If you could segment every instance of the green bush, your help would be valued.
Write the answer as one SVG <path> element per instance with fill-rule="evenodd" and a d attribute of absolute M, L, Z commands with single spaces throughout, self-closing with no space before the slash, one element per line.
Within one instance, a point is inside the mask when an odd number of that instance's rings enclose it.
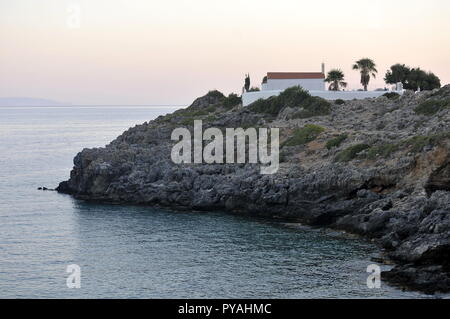
<path fill-rule="evenodd" d="M 213 122 L 217 120 L 217 116 L 213 115 L 211 115 L 207 116 L 204 120 L 204 121 L 209 122 Z"/>
<path fill-rule="evenodd" d="M 211 112 L 215 110 L 213 109 L 209 107 L 203 109 L 197 110 L 187 110 L 181 115 L 188 117 L 192 117 L 208 115 Z"/>
<path fill-rule="evenodd" d="M 358 154 L 365 150 L 370 148 L 370 146 L 366 144 L 359 144 L 348 147 L 344 150 L 340 152 L 336 155 L 335 160 L 337 162 L 347 162 L 352 160 L 357 157 Z"/>
<path fill-rule="evenodd" d="M 400 98 L 400 95 L 397 93 L 393 92 L 390 92 L 386 93 L 382 96 L 384 96 L 391 100 L 396 100 Z"/>
<path fill-rule="evenodd" d="M 335 99 L 335 104 L 340 105 L 346 104 L 345 103 L 345 101 L 341 99 L 337 99 L 336 101 Z"/>
<path fill-rule="evenodd" d="M 411 151 L 415 153 L 418 152 L 422 151 L 423 148 L 431 144 L 431 138 L 427 136 L 418 136 L 414 137 L 408 141 L 408 146 L 412 147 L 411 148 Z"/>
<path fill-rule="evenodd" d="M 330 150 L 335 147 L 339 147 L 348 137 L 348 135 L 347 134 L 343 134 L 339 136 L 330 140 L 326 143 L 326 147 L 329 151 Z"/>
<path fill-rule="evenodd" d="M 427 136 L 415 136 L 406 140 L 401 141 L 395 144 L 385 144 L 377 146 L 372 147 L 368 150 L 367 154 L 367 158 L 371 159 L 375 159 L 378 157 L 387 158 L 393 153 L 403 148 L 407 148 L 410 152 L 414 153 L 418 153 L 422 151 L 426 146 L 433 146 L 437 145 L 441 141 L 450 138 L 450 131 L 445 131 L 447 132 L 443 132 Z"/>
<path fill-rule="evenodd" d="M 180 125 L 189 126 L 193 125 L 195 119 L 191 117 L 188 117 L 181 119 L 179 122 Z"/>
<path fill-rule="evenodd" d="M 242 103 L 242 99 L 237 94 L 231 93 L 228 97 L 224 98 L 223 102 L 222 103 L 225 108 L 229 109 Z"/>
<path fill-rule="evenodd" d="M 442 101 L 434 100 L 430 100 L 423 102 L 418 106 L 414 109 L 415 113 L 417 114 L 430 116 L 435 114 L 446 108 L 450 107 L 450 99 L 445 99 L 447 100 L 440 100 Z"/>
<path fill-rule="evenodd" d="M 374 146 L 369 149 L 367 153 L 367 157 L 370 159 L 375 159 L 378 157 L 387 158 L 393 153 L 398 150 L 398 145 L 396 144 L 382 144 L 384 145 Z"/>
<path fill-rule="evenodd" d="M 416 153 L 420 152 L 424 149 L 423 148 L 429 145 L 434 146 L 438 144 L 443 140 L 445 139 L 449 139 L 450 137 L 450 131 L 445 131 L 447 132 L 443 132 L 427 136 L 415 136 L 407 140 L 402 142 L 401 144 L 405 146 L 410 147 L 411 152 Z"/>
<path fill-rule="evenodd" d="M 281 108 L 288 107 L 297 107 L 301 105 L 306 101 L 311 98 L 311 96 L 308 91 L 305 90 L 298 86 L 294 87 L 292 87 L 287 89 L 281 93 L 280 94 L 277 98 L 278 103 L 280 104 Z"/>
<path fill-rule="evenodd" d="M 323 127 L 316 125 L 311 124 L 307 124 L 302 129 L 298 129 L 294 131 L 293 136 L 288 139 L 284 144 L 284 146 L 292 146 L 303 145 L 308 143 L 314 140 L 325 130 Z"/>
<path fill-rule="evenodd" d="M 213 105 L 208 106 L 202 109 L 193 110 L 191 109 L 186 109 L 178 111 L 171 115 L 171 119 L 172 118 L 176 115 L 178 116 L 182 116 L 183 118 L 179 120 L 179 124 L 184 125 L 192 125 L 194 120 L 199 120 L 205 117 L 206 116 L 214 116 L 213 113 L 217 110 L 217 106 Z"/>
<path fill-rule="evenodd" d="M 205 112 L 208 113 L 212 113 L 216 111 L 217 107 L 216 105 L 211 105 L 205 108 L 204 109 Z"/>
<path fill-rule="evenodd" d="M 277 115 L 280 111 L 286 107 L 297 108 L 304 108 L 299 113 L 294 114 L 294 118 L 306 118 L 314 116 L 327 115 L 331 112 L 331 104 L 325 100 L 318 97 L 312 97 L 309 92 L 297 86 L 297 87 L 288 88 L 279 95 L 271 97 L 265 100 L 261 99 L 251 104 L 249 107 L 253 112 L 262 113 L 273 115 Z"/>
<path fill-rule="evenodd" d="M 270 97 L 270 98 L 263 100 L 265 99 L 260 99 L 251 104 L 249 107 L 250 110 L 256 113 L 263 113 L 273 115 L 277 115 L 281 109 L 279 107 L 276 101 L 276 97 Z"/>
<path fill-rule="evenodd" d="M 317 116 L 324 116 L 330 114 L 331 107 L 329 102 L 319 97 L 311 97 L 304 102 L 301 106 L 303 109 L 295 113 L 292 118 L 294 119 L 298 118 L 303 119 L 312 117 Z"/>

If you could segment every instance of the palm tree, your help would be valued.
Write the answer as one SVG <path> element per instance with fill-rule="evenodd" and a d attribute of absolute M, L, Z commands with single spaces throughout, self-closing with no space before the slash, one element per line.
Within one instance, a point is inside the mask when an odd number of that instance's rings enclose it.
<path fill-rule="evenodd" d="M 339 69 L 333 69 L 328 72 L 327 77 L 324 81 L 330 83 L 329 90 L 334 91 L 339 91 L 341 86 L 343 88 L 347 87 L 347 82 L 344 82 L 344 73 Z"/>
<path fill-rule="evenodd" d="M 370 79 L 371 76 L 375 78 L 378 71 L 377 72 L 376 66 L 373 60 L 368 58 L 363 58 L 355 63 L 353 66 L 354 71 L 355 70 L 359 70 L 361 74 L 361 83 L 364 87 L 364 91 L 367 91 L 367 89 Z"/>

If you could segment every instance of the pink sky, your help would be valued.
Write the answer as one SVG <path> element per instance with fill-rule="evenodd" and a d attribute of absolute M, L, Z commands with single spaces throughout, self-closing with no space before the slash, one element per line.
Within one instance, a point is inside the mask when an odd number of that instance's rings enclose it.
<path fill-rule="evenodd" d="M 9 96 L 47 98 L 77 104 L 186 104 L 211 89 L 218 89 L 226 93 L 240 93 L 245 73 L 250 73 L 253 85 L 258 85 L 267 71 L 320 71 L 320 64 L 325 61 L 327 69 L 339 67 L 345 72 L 350 89 L 359 89 L 359 74 L 351 69 L 352 62 L 360 58 L 369 56 L 378 64 L 379 76 L 371 82 L 370 88 L 385 87 L 383 77 L 390 65 L 399 62 L 435 72 L 445 85 L 450 83 L 450 0 L 371 1 L 351 0 L 338 2 L 325 0 L 319 1 L 287 0 L 283 1 L 249 0 L 245 1 L 183 0 L 150 1 L 100 0 L 18 0 L 10 1 L 0 0 L 0 98 Z M 79 28 L 73 28 L 68 10 L 72 4 L 81 8 Z"/>

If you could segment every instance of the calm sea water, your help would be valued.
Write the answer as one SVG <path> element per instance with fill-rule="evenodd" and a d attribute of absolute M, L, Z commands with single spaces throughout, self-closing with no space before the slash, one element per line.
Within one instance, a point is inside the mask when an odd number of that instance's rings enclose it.
<path fill-rule="evenodd" d="M 148 207 L 121 206 L 89 204 L 55 192 L 36 191 L 38 186 L 56 187 L 59 182 L 68 178 L 74 156 L 85 147 L 102 147 L 129 127 L 153 119 L 159 115 L 171 112 L 176 108 L 134 107 L 55 107 L 10 108 L 0 107 L 0 298 L 227 298 L 232 297 L 255 298 L 351 298 L 355 297 L 382 298 L 425 297 L 417 293 L 403 292 L 383 284 L 381 289 L 369 290 L 366 284 L 366 269 L 377 252 L 377 248 L 363 240 L 324 230 L 314 230 L 298 226 L 218 213 L 176 212 Z M 81 268 L 81 289 L 69 289 L 66 285 L 66 266 L 77 263 Z"/>

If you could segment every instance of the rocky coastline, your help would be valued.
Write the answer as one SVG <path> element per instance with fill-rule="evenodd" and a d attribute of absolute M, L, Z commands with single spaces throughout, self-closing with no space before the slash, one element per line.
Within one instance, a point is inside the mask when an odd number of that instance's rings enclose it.
<path fill-rule="evenodd" d="M 104 148 L 85 149 L 76 156 L 69 180 L 61 183 L 56 190 L 83 200 L 150 205 L 179 209 L 206 211 L 217 210 L 296 221 L 307 225 L 333 228 L 367 237 L 378 244 L 388 260 L 395 263 L 393 270 L 382 274 L 382 279 L 399 286 L 428 293 L 450 292 L 450 85 L 438 90 L 418 93 L 407 92 L 402 96 L 388 95 L 373 99 L 331 102 L 293 94 L 282 101 L 276 99 L 265 104 L 259 103 L 243 108 L 235 98 L 224 96 L 215 90 L 198 99 L 189 107 L 129 129 Z M 272 175 L 262 175 L 256 164 L 174 164 L 170 156 L 172 147 L 171 134 L 175 127 L 191 128 L 195 119 L 202 119 L 204 127 L 232 128 L 265 127 L 280 128 L 281 160 L 279 172 Z"/>

